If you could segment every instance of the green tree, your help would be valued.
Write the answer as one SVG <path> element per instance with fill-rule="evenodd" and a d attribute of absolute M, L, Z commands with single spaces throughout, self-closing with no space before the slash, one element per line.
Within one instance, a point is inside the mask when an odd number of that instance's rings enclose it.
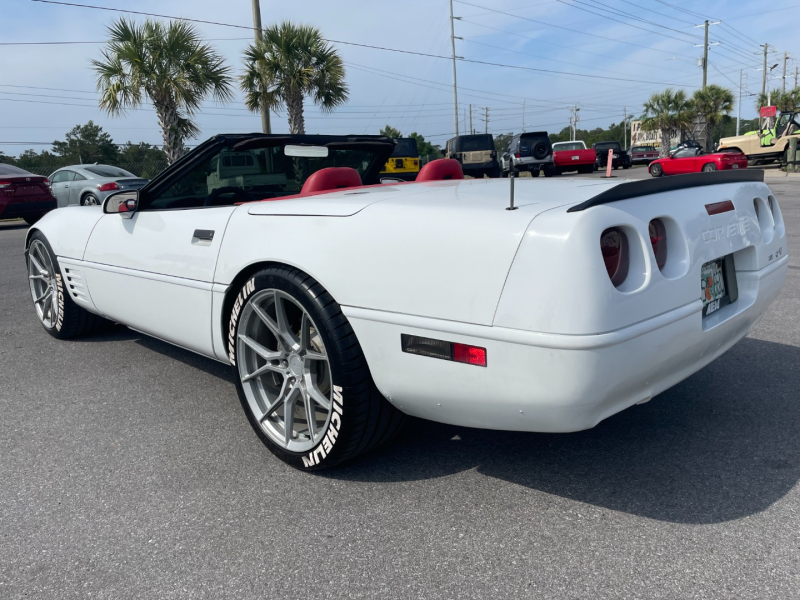
<path fill-rule="evenodd" d="M 381 135 L 396 139 L 403 137 L 401 131 L 387 124 L 386 126 L 379 131 L 379 135 Z"/>
<path fill-rule="evenodd" d="M 696 89 L 692 97 L 692 104 L 696 113 L 705 119 L 708 134 L 706 138 L 706 151 L 711 148 L 713 139 L 719 139 L 719 127 L 724 117 L 730 114 L 734 107 L 735 99 L 732 91 L 716 84 L 709 84 L 704 88 Z"/>
<path fill-rule="evenodd" d="M 493 136 L 494 143 L 495 149 L 497 153 L 498 159 L 504 152 L 514 135 L 513 131 L 508 133 L 498 134 Z"/>
<path fill-rule="evenodd" d="M 661 92 L 654 93 L 644 104 L 644 111 L 642 123 L 642 128 L 647 131 L 661 130 L 661 143 L 660 156 L 665 157 L 669 155 L 671 139 L 680 131 L 691 126 L 693 115 L 692 106 L 683 90 L 674 91 L 671 87 Z"/>
<path fill-rule="evenodd" d="M 424 136 L 413 131 L 408 137 L 416 140 L 419 155 L 423 163 L 442 157 L 440 146 L 431 144 L 431 143 L 425 140 Z"/>
<path fill-rule="evenodd" d="M 45 150 L 40 153 L 38 153 L 32 149 L 28 149 L 19 155 L 14 162 L 16 166 L 38 175 L 48 176 L 56 169 L 70 164 L 70 162 Z"/>
<path fill-rule="evenodd" d="M 777 89 L 771 91 L 771 95 L 763 94 L 759 94 L 757 98 L 756 109 L 760 111 L 761 107 L 768 106 L 776 106 L 779 112 L 787 112 L 795 110 L 800 106 L 800 87 L 784 92 Z"/>
<path fill-rule="evenodd" d="M 120 147 L 117 165 L 118 166 L 141 177 L 151 179 L 168 166 L 164 152 L 155 146 L 142 142 L 135 144 L 130 141 Z"/>
<path fill-rule="evenodd" d="M 148 98 L 156 111 L 161 129 L 165 153 L 170 164 L 179 158 L 185 151 L 185 139 L 198 136 L 199 130 L 192 119 L 203 99 L 210 95 L 217 101 L 225 101 L 232 98 L 230 71 L 219 54 L 201 40 L 197 31 L 185 21 L 172 21 L 167 24 L 157 21 L 146 20 L 141 26 L 122 17 L 109 27 L 109 40 L 102 54 L 102 60 L 91 60 L 97 76 L 97 87 L 101 94 L 100 107 L 115 116 L 124 114 L 126 110 L 141 106 Z"/>
<path fill-rule="evenodd" d="M 244 57 L 245 72 L 240 78 L 240 86 L 245 95 L 246 106 L 253 112 L 260 112 L 262 107 L 274 110 L 285 104 L 288 114 L 289 128 L 291 134 L 305 134 L 303 99 L 308 96 L 326 113 L 347 102 L 348 89 L 345 83 L 345 71 L 343 62 L 337 51 L 324 40 L 319 30 L 315 27 L 284 22 L 265 29 L 260 39 L 245 50 Z"/>
<path fill-rule="evenodd" d="M 52 151 L 70 163 L 77 164 L 88 164 L 92 163 L 115 164 L 118 158 L 119 152 L 110 135 L 90 120 L 87 124 L 76 126 L 66 134 L 64 141 L 54 141 L 52 145 Z"/>

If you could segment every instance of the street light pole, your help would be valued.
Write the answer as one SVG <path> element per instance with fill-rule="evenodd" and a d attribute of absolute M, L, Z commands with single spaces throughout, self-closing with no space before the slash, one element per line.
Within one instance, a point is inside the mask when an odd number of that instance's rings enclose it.
<path fill-rule="evenodd" d="M 744 69 L 740 69 L 739 95 L 737 106 L 736 136 L 740 136 L 740 120 L 741 110 L 742 92 L 743 70 Z"/>
<path fill-rule="evenodd" d="M 786 68 L 787 64 L 788 52 L 784 51 L 783 65 L 782 84 L 782 92 L 785 93 L 786 81 Z"/>
<path fill-rule="evenodd" d="M 261 13 L 259 0 L 252 0 L 253 24 L 256 44 L 262 40 L 262 34 Z M 266 134 L 271 133 L 271 127 L 269 109 L 262 103 L 261 110 L 262 132 Z"/>

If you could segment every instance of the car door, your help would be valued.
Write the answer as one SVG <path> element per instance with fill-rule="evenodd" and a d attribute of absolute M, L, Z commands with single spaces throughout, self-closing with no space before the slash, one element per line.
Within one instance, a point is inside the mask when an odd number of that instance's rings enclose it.
<path fill-rule="evenodd" d="M 693 149 L 682 149 L 672 154 L 669 158 L 664 161 L 664 172 L 671 175 L 688 173 L 691 168 L 691 160 L 689 157 L 694 155 Z"/>
<path fill-rule="evenodd" d="M 86 187 L 87 177 L 76 171 L 75 173 L 69 189 L 69 205 L 80 205 L 80 199 L 81 191 Z"/>
<path fill-rule="evenodd" d="M 149 194 L 147 189 L 141 194 L 140 207 L 129 219 L 117 214 L 105 214 L 96 225 L 87 245 L 84 257 L 87 284 L 93 301 L 103 315 L 148 334 L 208 356 L 214 356 L 211 321 L 212 307 L 212 288 L 218 254 L 229 218 L 235 209 L 233 196 L 228 206 L 204 206 L 204 201 L 209 197 L 208 180 L 210 156 L 197 158 L 194 165 L 173 180 L 168 180 Z"/>
<path fill-rule="evenodd" d="M 57 207 L 59 208 L 66 207 L 69 203 L 70 186 L 75 174 L 73 171 L 67 170 L 60 170 L 53 174 L 51 181 L 51 190 L 57 201 Z"/>

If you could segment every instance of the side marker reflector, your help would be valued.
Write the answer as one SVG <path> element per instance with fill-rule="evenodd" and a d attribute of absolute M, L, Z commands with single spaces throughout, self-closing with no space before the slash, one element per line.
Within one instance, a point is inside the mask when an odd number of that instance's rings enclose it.
<path fill-rule="evenodd" d="M 487 367 L 487 352 L 485 348 L 466 344 L 456 343 L 405 334 L 401 334 L 401 347 L 403 352 L 445 360 L 484 367 Z"/>

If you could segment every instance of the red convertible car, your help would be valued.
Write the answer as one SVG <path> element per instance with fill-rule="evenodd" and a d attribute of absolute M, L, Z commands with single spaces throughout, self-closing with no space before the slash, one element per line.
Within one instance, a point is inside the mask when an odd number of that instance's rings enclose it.
<path fill-rule="evenodd" d="M 701 149 L 693 147 L 688 147 L 673 152 L 669 157 L 655 160 L 648 167 L 650 174 L 654 177 L 659 177 L 663 175 L 671 175 L 734 169 L 747 169 L 747 158 L 742 152 L 718 152 L 705 155 Z"/>

